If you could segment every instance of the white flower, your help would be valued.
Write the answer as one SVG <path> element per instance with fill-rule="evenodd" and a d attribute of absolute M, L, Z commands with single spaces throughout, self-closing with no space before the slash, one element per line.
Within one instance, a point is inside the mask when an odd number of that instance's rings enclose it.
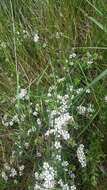
<path fill-rule="evenodd" d="M 41 157 L 42 156 L 40 152 L 37 151 L 36 155 L 38 156 L 36 157 Z"/>
<path fill-rule="evenodd" d="M 79 88 L 76 90 L 77 94 L 79 94 L 85 89 L 81 88 Z"/>
<path fill-rule="evenodd" d="M 69 55 L 69 59 L 75 58 L 76 57 L 76 53 L 73 53 Z"/>
<path fill-rule="evenodd" d="M 11 172 L 10 175 L 10 177 L 15 177 L 17 174 L 17 172 L 13 167 L 10 172 Z"/>
<path fill-rule="evenodd" d="M 50 93 L 48 93 L 47 96 L 50 97 L 53 95 Z"/>
<path fill-rule="evenodd" d="M 66 59 L 65 62 L 68 63 L 68 59 Z"/>
<path fill-rule="evenodd" d="M 69 88 L 70 92 L 73 92 L 73 88 L 74 88 L 72 84 Z"/>
<path fill-rule="evenodd" d="M 22 171 L 24 170 L 24 165 L 20 165 L 22 166 L 19 166 L 19 170 Z"/>
<path fill-rule="evenodd" d="M 10 126 L 9 125 L 9 122 L 4 122 L 2 119 L 2 124 L 6 127 Z"/>
<path fill-rule="evenodd" d="M 40 185 L 36 184 L 35 183 L 34 190 L 41 190 L 41 189 Z"/>
<path fill-rule="evenodd" d="M 6 175 L 5 171 L 2 171 L 1 175 L 4 180 L 7 181 L 8 180 L 8 176 Z"/>
<path fill-rule="evenodd" d="M 38 114 L 37 110 L 36 112 L 35 110 L 33 113 L 34 116 L 37 116 Z"/>
<path fill-rule="evenodd" d="M 89 93 L 91 92 L 90 89 L 86 89 L 86 93 L 90 94 Z"/>
<path fill-rule="evenodd" d="M 61 147 L 61 145 L 59 141 L 56 141 L 55 143 L 55 147 L 56 149 L 60 149 Z"/>
<path fill-rule="evenodd" d="M 5 162 L 4 167 L 6 170 L 10 170 L 10 167 L 8 163 L 6 163 Z"/>
<path fill-rule="evenodd" d="M 80 144 L 77 150 L 77 157 L 79 161 L 81 164 L 81 165 L 83 168 L 86 167 L 86 158 L 84 152 L 84 145 L 82 144 Z"/>
<path fill-rule="evenodd" d="M 12 121 L 18 123 L 19 121 L 18 115 L 14 115 L 12 119 Z"/>
<path fill-rule="evenodd" d="M 104 100 L 107 104 L 107 96 L 106 97 L 105 95 Z"/>
<path fill-rule="evenodd" d="M 18 99 L 24 99 L 25 98 L 27 94 L 27 90 L 25 89 L 21 89 L 19 94 L 17 96 Z"/>
<path fill-rule="evenodd" d="M 57 81 L 59 83 L 64 81 L 65 79 L 65 77 L 61 78 L 58 78 Z"/>
<path fill-rule="evenodd" d="M 74 65 L 74 62 L 70 62 L 69 65 L 72 66 Z"/>
<path fill-rule="evenodd" d="M 11 126 L 13 126 L 14 125 L 13 121 L 10 121 L 9 124 Z"/>
<path fill-rule="evenodd" d="M 84 115 L 85 114 L 87 109 L 85 108 L 87 107 L 81 105 L 77 107 L 78 112 L 80 115 Z"/>
<path fill-rule="evenodd" d="M 93 60 L 91 60 L 87 62 L 90 66 L 93 62 Z"/>
<path fill-rule="evenodd" d="M 25 39 L 30 36 L 29 35 L 29 34 L 27 30 L 23 30 L 23 36 Z"/>
<path fill-rule="evenodd" d="M 56 32 L 56 38 L 59 39 L 62 35 L 64 33 L 60 32 Z"/>
<path fill-rule="evenodd" d="M 15 178 L 14 183 L 15 184 L 19 183 L 18 182 Z"/>
<path fill-rule="evenodd" d="M 45 189 L 53 189 L 55 185 L 55 172 L 53 168 L 54 167 L 52 167 L 46 162 L 44 162 L 43 166 L 43 170 L 39 176 L 39 181 L 40 179 L 42 183 L 41 186 L 45 188 L 43 189 L 47 188 Z"/>
<path fill-rule="evenodd" d="M 68 140 L 70 137 L 70 133 L 69 135 L 68 131 L 63 130 L 62 129 L 61 134 L 64 140 Z"/>
<path fill-rule="evenodd" d="M 57 99 L 61 101 L 62 100 L 62 96 L 58 94 L 57 97 Z"/>
<path fill-rule="evenodd" d="M 58 185 L 59 183 L 62 188 L 63 186 L 63 182 L 61 178 L 58 182 Z"/>
<path fill-rule="evenodd" d="M 45 169 L 49 168 L 49 164 L 46 162 L 44 162 L 43 167 Z"/>
<path fill-rule="evenodd" d="M 31 133 L 35 133 L 36 132 L 36 128 L 34 127 L 33 127 L 29 129 L 27 133 L 28 137 Z"/>
<path fill-rule="evenodd" d="M 56 37 L 57 39 L 60 38 L 60 33 L 58 32 L 56 32 Z"/>
<path fill-rule="evenodd" d="M 39 179 L 39 175 L 38 172 L 35 172 L 35 179 L 39 180 L 37 179 Z"/>
<path fill-rule="evenodd" d="M 76 186 L 75 185 L 71 185 L 73 186 L 70 186 L 70 190 L 76 190 Z"/>
<path fill-rule="evenodd" d="M 61 155 L 57 154 L 56 156 L 56 160 L 61 161 Z"/>
<path fill-rule="evenodd" d="M 44 42 L 42 46 L 44 49 L 47 45 L 47 43 Z"/>
<path fill-rule="evenodd" d="M 41 122 L 41 121 L 38 117 L 37 122 L 38 126 L 40 127 L 42 123 Z"/>
<path fill-rule="evenodd" d="M 66 161 L 63 161 L 62 164 L 63 167 L 66 167 L 70 164 Z"/>
<path fill-rule="evenodd" d="M 37 43 L 39 39 L 39 38 L 38 34 L 34 34 L 34 38 L 33 39 L 35 43 Z"/>
<path fill-rule="evenodd" d="M 72 115 L 71 117 L 68 111 L 69 106 L 68 103 L 69 98 L 68 94 L 66 94 L 63 96 L 62 96 L 58 94 L 57 97 L 57 101 L 59 105 L 58 109 L 50 111 L 48 111 L 49 115 L 49 122 L 50 130 L 49 128 L 45 134 L 47 136 L 51 135 L 52 134 L 58 137 L 62 137 L 64 140 L 68 140 L 70 138 L 70 134 L 68 132 L 66 128 L 68 123 L 71 121 L 72 117 Z M 49 90 L 49 92 L 54 88 L 50 87 Z"/>
<path fill-rule="evenodd" d="M 87 110 L 88 113 L 93 113 L 94 111 L 94 110 L 91 104 L 89 104 Z"/>
<path fill-rule="evenodd" d="M 68 184 L 67 184 L 63 185 L 63 186 L 62 190 L 70 190 Z"/>
<path fill-rule="evenodd" d="M 23 175 L 23 171 L 25 167 L 23 166 L 25 165 L 21 165 L 20 167 L 19 165 L 19 175 L 22 176 Z"/>
<path fill-rule="evenodd" d="M 66 161 L 63 161 L 62 164 L 64 171 L 68 171 L 68 170 L 67 166 L 70 164 Z"/>
<path fill-rule="evenodd" d="M 29 147 L 29 143 L 28 142 L 24 142 L 26 143 L 24 144 L 26 149 L 30 148 Z"/>

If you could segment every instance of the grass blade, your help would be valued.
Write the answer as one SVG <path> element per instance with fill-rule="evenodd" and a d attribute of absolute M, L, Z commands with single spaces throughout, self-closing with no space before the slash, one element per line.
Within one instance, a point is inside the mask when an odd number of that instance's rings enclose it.
<path fill-rule="evenodd" d="M 92 17 L 87 17 L 95 24 L 102 30 L 106 33 L 107 32 L 107 28 L 105 27 L 99 22 L 94 18 Z"/>

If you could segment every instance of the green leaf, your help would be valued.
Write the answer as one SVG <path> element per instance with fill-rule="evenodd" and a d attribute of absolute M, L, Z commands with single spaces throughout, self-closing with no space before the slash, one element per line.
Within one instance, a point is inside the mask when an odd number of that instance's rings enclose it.
<path fill-rule="evenodd" d="M 95 78 L 88 86 L 88 88 L 89 88 L 96 84 L 96 83 L 107 75 L 107 69 L 105 69 L 102 73 Z"/>
<path fill-rule="evenodd" d="M 99 22 L 94 18 L 92 17 L 87 17 L 95 24 L 102 30 L 105 32 L 107 32 L 107 28 Z"/>

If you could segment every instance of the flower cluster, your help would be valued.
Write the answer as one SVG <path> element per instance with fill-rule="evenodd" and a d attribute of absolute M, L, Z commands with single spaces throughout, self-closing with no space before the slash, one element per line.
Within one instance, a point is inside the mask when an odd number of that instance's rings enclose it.
<path fill-rule="evenodd" d="M 60 114 L 56 119 L 55 117 L 54 124 L 55 122 L 54 127 L 53 129 L 49 129 L 46 133 L 45 135 L 48 136 L 51 134 L 53 134 L 57 136 L 57 137 L 61 137 L 65 140 L 67 140 L 71 137 L 70 136 L 67 130 L 63 128 L 65 127 L 66 127 L 66 126 L 71 118 L 72 117 L 68 114 L 70 113 L 62 113 L 64 114 Z"/>
<path fill-rule="evenodd" d="M 105 95 L 104 100 L 107 104 L 107 96 L 106 97 Z"/>
<path fill-rule="evenodd" d="M 77 189 L 75 185 L 72 185 L 64 184 L 61 178 L 58 182 L 59 185 L 60 183 L 60 188 L 61 186 L 62 190 L 76 190 Z"/>
<path fill-rule="evenodd" d="M 48 136 L 51 134 L 53 134 L 59 138 L 61 137 L 65 140 L 67 140 L 71 137 L 70 136 L 67 130 L 67 124 L 71 121 L 69 120 L 73 120 L 73 119 L 72 115 L 71 117 L 68 111 L 69 105 L 68 107 L 69 97 L 70 96 L 66 95 L 62 96 L 58 94 L 57 97 L 57 98 L 56 102 L 58 103 L 58 107 L 56 109 L 52 110 L 53 111 L 48 110 L 49 118 L 49 124 L 50 128 L 47 131 L 45 135 Z M 52 88 L 49 88 L 49 92 L 48 94 L 50 93 L 51 96 L 51 90 L 54 88 L 50 87 Z"/>
<path fill-rule="evenodd" d="M 20 165 L 17 169 L 16 171 L 16 167 L 15 169 L 12 165 L 10 165 L 6 162 L 4 165 L 4 167 L 1 173 L 2 178 L 6 181 L 10 178 L 13 179 L 19 175 L 20 176 L 22 176 L 23 175 L 24 165 Z"/>
<path fill-rule="evenodd" d="M 48 162 L 44 162 L 43 164 L 43 168 L 41 173 L 39 175 L 36 171 L 35 174 L 35 178 L 37 182 L 36 183 L 34 187 L 34 190 L 38 190 L 49 189 L 53 189 L 55 185 L 55 177 L 56 173 L 52 166 L 49 165 Z"/>
<path fill-rule="evenodd" d="M 5 167 L 2 171 L 2 177 L 6 182 L 10 179 L 16 180 L 24 174 L 24 165 L 19 165 L 18 168 L 15 164 L 16 152 L 18 152 L 19 160 L 22 159 L 24 153 L 27 151 L 31 154 L 30 150 L 33 142 L 33 150 L 35 153 L 34 157 L 36 161 L 38 166 L 35 173 L 35 181 L 31 182 L 33 183 L 34 190 L 52 190 L 56 188 L 60 188 L 63 190 L 76 190 L 75 181 L 76 176 L 75 173 L 76 164 L 77 160 L 75 160 L 72 167 L 71 163 L 74 156 L 74 154 L 72 158 L 72 148 L 74 152 L 77 156 L 78 160 L 83 168 L 86 167 L 86 158 L 84 152 L 84 145 L 80 144 L 76 152 L 75 149 L 79 142 L 76 142 L 75 133 L 75 129 L 77 133 L 77 126 L 79 126 L 78 122 L 75 122 L 76 118 L 71 110 L 72 110 L 74 100 L 76 95 L 80 95 L 84 90 L 84 88 L 77 88 L 68 83 L 66 86 L 66 78 L 64 77 L 60 78 L 56 77 L 56 85 L 50 86 L 45 97 L 44 101 L 42 106 L 39 100 L 32 102 L 29 96 L 30 103 L 29 105 L 28 115 L 24 112 L 28 107 L 26 104 L 28 99 L 28 94 L 26 89 L 20 89 L 20 92 L 17 98 L 21 99 L 20 100 L 20 106 L 22 103 L 23 114 L 19 116 L 18 113 L 9 120 L 8 116 L 4 115 L 2 122 L 4 124 L 12 122 L 11 126 L 16 123 L 20 124 L 22 120 L 24 125 L 27 118 L 29 122 L 32 121 L 30 126 L 26 127 L 26 131 L 22 132 L 24 139 L 19 135 L 15 144 L 10 161 L 10 165 Z M 92 114 L 94 111 L 93 104 L 88 104 L 87 106 L 81 105 L 75 106 L 74 112 L 76 110 L 80 115 Z M 71 161 L 66 153 L 68 146 L 71 153 Z M 60 91 L 59 88 L 65 85 L 64 90 Z M 90 94 L 90 89 L 86 89 L 86 93 Z M 45 155 L 43 160 L 42 158 L 43 154 L 46 149 Z M 69 59 L 74 59 L 75 55 L 72 57 Z M 59 174 L 61 170 L 61 177 Z M 22 118 L 22 115 L 26 116 Z M 26 139 L 24 138 L 26 133 Z M 41 115 L 41 110 L 43 111 Z M 48 162 L 46 161 L 48 157 Z M 43 144 L 44 138 L 45 140 Z"/>
<path fill-rule="evenodd" d="M 17 99 L 21 99 L 24 100 L 29 98 L 27 94 L 27 90 L 25 89 L 20 89 L 20 92 L 18 93 L 16 97 Z"/>
<path fill-rule="evenodd" d="M 85 116 L 90 114 L 90 115 L 95 111 L 92 105 L 90 103 L 87 107 L 82 105 L 79 105 L 77 108 L 78 113 L 81 115 L 85 115 Z"/>
<path fill-rule="evenodd" d="M 39 39 L 39 37 L 37 33 L 36 34 L 35 32 L 34 37 L 33 39 L 35 43 L 37 43 Z"/>
<path fill-rule="evenodd" d="M 2 123 L 5 127 L 9 127 L 10 126 L 11 127 L 15 124 L 19 124 L 22 119 L 21 117 L 20 119 L 20 121 L 17 114 L 12 117 L 13 118 L 8 118 L 8 116 L 9 115 L 5 114 L 2 119 Z"/>
<path fill-rule="evenodd" d="M 82 144 L 80 144 L 77 150 L 77 157 L 79 161 L 81 164 L 81 165 L 83 168 L 86 167 L 86 158 L 84 152 L 84 145 Z"/>

